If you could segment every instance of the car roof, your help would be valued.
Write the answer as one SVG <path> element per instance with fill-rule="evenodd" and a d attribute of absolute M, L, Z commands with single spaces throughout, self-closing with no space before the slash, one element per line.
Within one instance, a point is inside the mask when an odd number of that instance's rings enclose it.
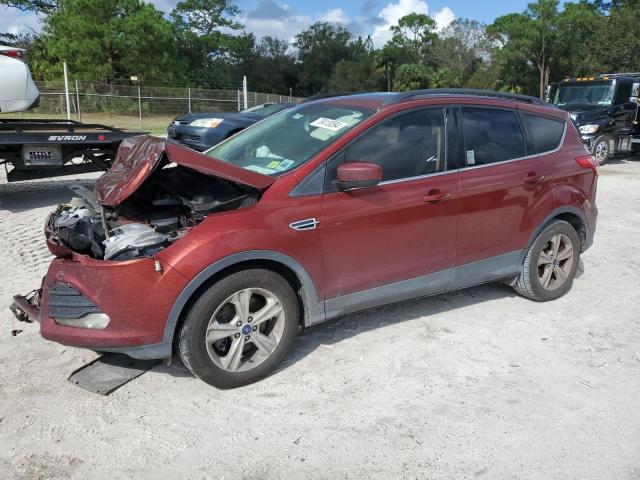
<path fill-rule="evenodd" d="M 437 99 L 447 102 L 453 102 L 465 99 L 472 99 L 482 104 L 521 108 L 522 106 L 543 108 L 557 110 L 556 106 L 534 97 L 524 95 L 486 90 L 464 89 L 428 89 L 403 92 L 380 92 L 355 94 L 351 93 L 343 94 L 336 93 L 313 97 L 306 102 L 317 102 L 364 107 L 380 110 L 411 101 Z"/>

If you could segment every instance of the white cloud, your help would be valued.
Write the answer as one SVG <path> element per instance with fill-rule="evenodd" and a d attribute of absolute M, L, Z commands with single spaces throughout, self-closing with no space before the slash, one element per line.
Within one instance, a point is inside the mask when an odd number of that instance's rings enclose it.
<path fill-rule="evenodd" d="M 22 12 L 14 8 L 0 7 L 0 33 L 19 34 L 33 33 L 34 30 L 39 32 L 40 28 L 40 20 L 38 16 L 32 13 Z"/>
<path fill-rule="evenodd" d="M 391 37 L 390 28 L 398 23 L 401 18 L 411 13 L 428 14 L 428 7 L 427 3 L 421 0 L 400 0 L 396 3 L 389 3 L 381 10 L 378 16 L 384 23 L 375 27 L 372 36 L 373 41 L 376 46 L 381 46 L 387 42 Z"/>
<path fill-rule="evenodd" d="M 331 9 L 324 13 L 320 18 L 320 20 L 327 22 L 345 25 L 350 22 L 349 18 L 345 12 L 340 8 L 334 8 L 336 9 Z"/>
<path fill-rule="evenodd" d="M 448 27 L 457 18 L 453 11 L 448 7 L 444 7 L 433 15 L 433 19 L 435 20 L 437 26 L 437 30 L 441 31 Z"/>
<path fill-rule="evenodd" d="M 273 36 L 293 43 L 297 34 L 306 29 L 315 22 L 320 21 L 346 25 L 351 21 L 342 8 L 330 9 L 320 14 L 314 15 L 299 14 L 295 9 L 286 4 L 279 4 L 272 0 L 261 0 L 253 9 L 240 15 L 239 21 L 245 25 L 245 30 L 252 33 L 259 38 L 266 36 Z"/>
<path fill-rule="evenodd" d="M 398 0 L 397 3 L 389 3 L 382 9 L 378 15 L 378 19 L 380 19 L 380 24 L 375 27 L 372 34 L 372 38 L 375 46 L 380 47 L 386 43 L 391 37 L 390 28 L 398 23 L 401 18 L 409 14 L 414 13 L 429 15 L 429 8 L 427 3 L 422 0 Z M 449 7 L 445 7 L 435 13 L 432 17 L 436 23 L 438 32 L 446 27 L 457 17 Z"/>

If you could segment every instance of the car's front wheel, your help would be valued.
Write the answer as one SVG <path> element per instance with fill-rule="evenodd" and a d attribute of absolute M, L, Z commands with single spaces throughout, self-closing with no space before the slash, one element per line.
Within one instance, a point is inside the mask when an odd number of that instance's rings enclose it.
<path fill-rule="evenodd" d="M 592 154 L 598 163 L 599 165 L 603 165 L 608 160 L 611 153 L 610 150 L 610 142 L 608 137 L 603 135 L 597 138 L 594 142 L 591 149 Z"/>
<path fill-rule="evenodd" d="M 280 275 L 270 270 L 250 269 L 234 273 L 217 282 L 202 294 L 189 311 L 180 332 L 178 346 L 180 357 L 189 370 L 200 379 L 218 388 L 233 388 L 243 386 L 264 378 L 276 368 L 294 342 L 299 323 L 299 312 L 297 298 L 289 283 Z"/>
<path fill-rule="evenodd" d="M 563 295 L 571 288 L 579 263 L 581 246 L 579 237 L 573 226 L 567 222 L 558 220 L 547 226 L 538 236 L 529 249 L 518 278 L 513 288 L 521 295 L 537 301 L 548 301 L 556 299 Z"/>

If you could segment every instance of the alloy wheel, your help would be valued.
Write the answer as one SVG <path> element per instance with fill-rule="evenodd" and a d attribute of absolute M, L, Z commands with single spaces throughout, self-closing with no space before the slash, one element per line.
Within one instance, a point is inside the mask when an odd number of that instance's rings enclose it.
<path fill-rule="evenodd" d="M 566 282 L 570 275 L 574 260 L 573 244 L 568 236 L 563 233 L 554 234 L 541 251 L 539 255 L 537 268 L 538 272 L 538 280 L 543 288 L 547 290 L 555 290 L 559 288 Z"/>
<path fill-rule="evenodd" d="M 211 359 L 218 367 L 231 372 L 241 372 L 253 369 L 268 359 L 278 346 L 282 338 L 286 321 L 283 307 L 279 299 L 270 291 L 259 288 L 247 288 L 233 294 L 220 304 L 210 319 L 206 332 L 206 349 Z"/>
<path fill-rule="evenodd" d="M 597 144 L 595 148 L 594 155 L 599 165 L 602 165 L 608 159 L 609 153 L 609 143 L 606 139 Z"/>

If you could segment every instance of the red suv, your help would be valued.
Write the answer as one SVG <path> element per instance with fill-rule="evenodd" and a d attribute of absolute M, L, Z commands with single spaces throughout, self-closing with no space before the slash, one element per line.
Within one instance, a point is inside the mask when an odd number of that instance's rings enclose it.
<path fill-rule="evenodd" d="M 124 142 L 111 169 L 99 179 L 93 192 L 76 188 L 79 197 L 60 207 L 48 218 L 45 231 L 50 250 L 56 255 L 35 298 L 16 297 L 17 312 L 40 320 L 42 337 L 67 345 L 107 352 L 121 352 L 139 359 L 171 357 L 174 349 L 194 375 L 217 387 L 228 388 L 252 383 L 273 371 L 289 350 L 300 328 L 355 311 L 498 280 L 510 283 L 520 295 L 539 301 L 555 300 L 571 288 L 581 253 L 592 244 L 596 222 L 597 165 L 584 146 L 567 113 L 529 97 L 477 91 L 422 91 L 332 97 L 305 103 L 268 118 L 202 154 L 157 138 L 139 137 Z"/>

